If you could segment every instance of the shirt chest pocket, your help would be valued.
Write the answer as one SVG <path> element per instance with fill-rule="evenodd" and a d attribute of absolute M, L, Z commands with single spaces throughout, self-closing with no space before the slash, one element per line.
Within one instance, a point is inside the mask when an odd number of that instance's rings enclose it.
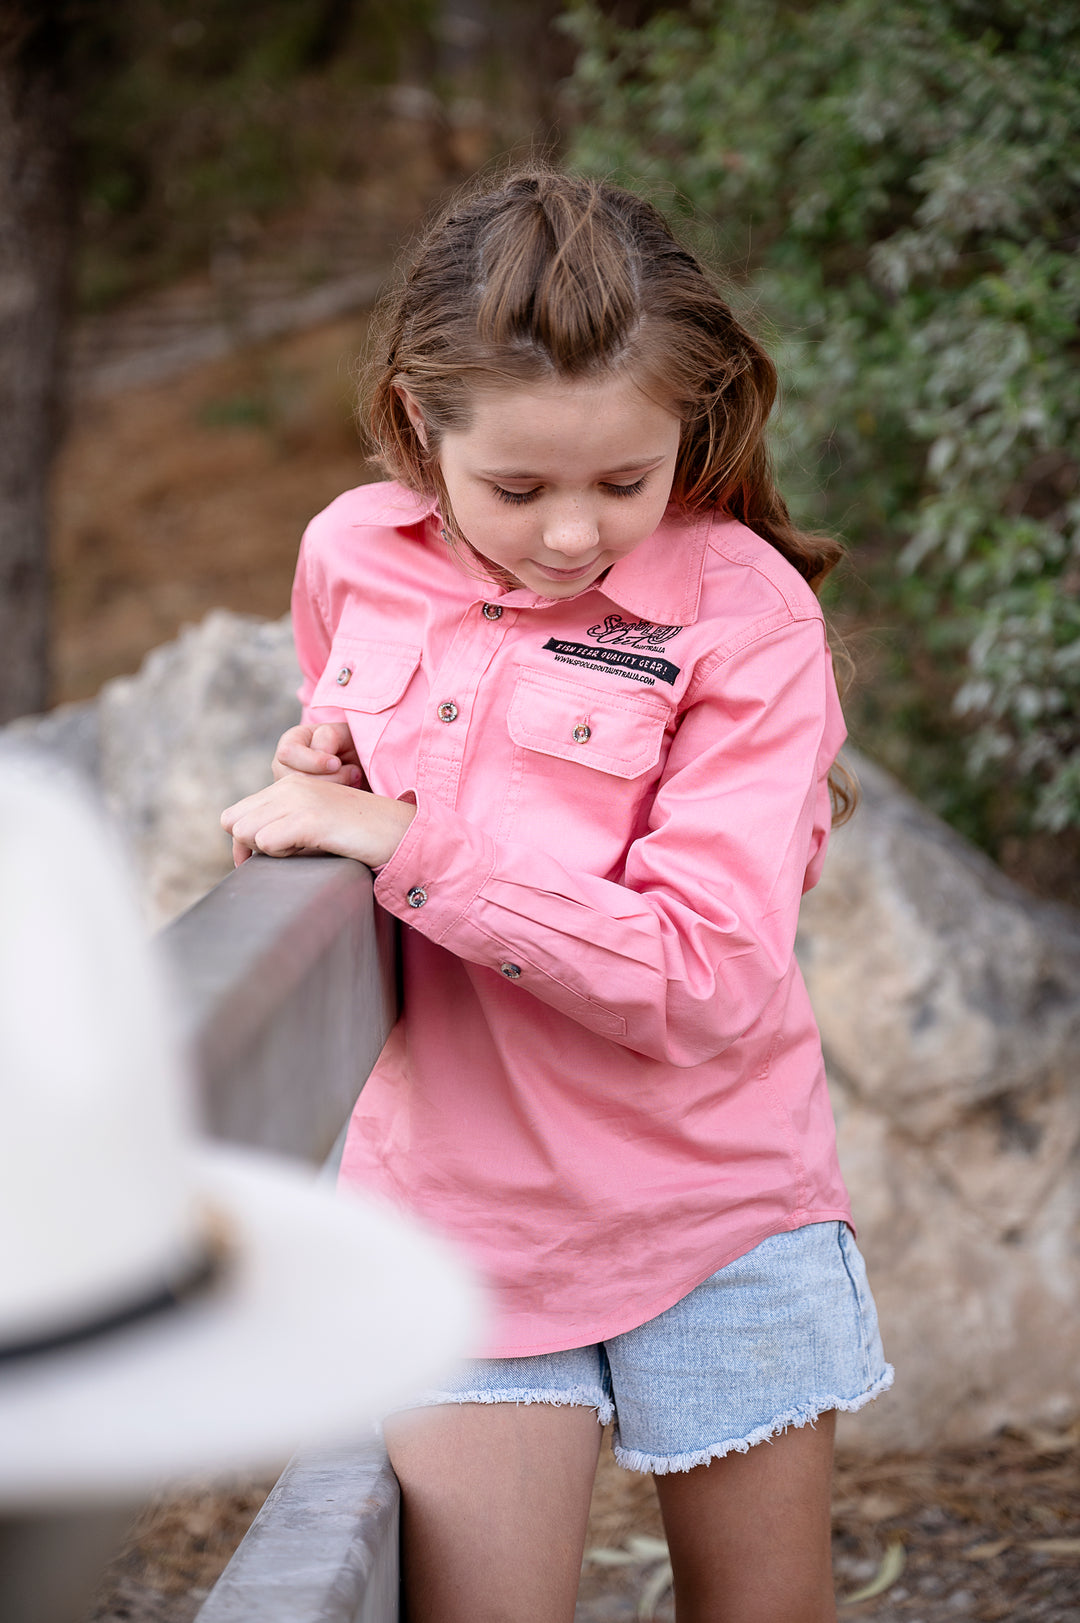
<path fill-rule="evenodd" d="M 350 728 L 361 764 L 367 772 L 374 751 L 396 707 L 402 699 L 420 663 L 421 651 L 419 647 L 388 642 L 339 632 L 334 638 L 326 666 L 313 691 L 309 707 L 314 711 L 329 710 L 343 714 Z"/>
<path fill-rule="evenodd" d="M 624 780 L 636 779 L 658 764 L 672 711 L 662 698 L 629 692 L 609 694 L 544 672 L 521 670 L 517 678 L 508 713 L 508 729 L 514 742 L 526 749 Z"/>
<path fill-rule="evenodd" d="M 590 872 L 609 874 L 618 871 L 630 843 L 644 831 L 667 740 L 666 733 L 673 708 L 659 695 L 602 691 L 593 685 L 530 669 L 518 673 L 506 721 L 515 749 L 514 785 L 503 829 L 515 839 L 533 843 Z"/>

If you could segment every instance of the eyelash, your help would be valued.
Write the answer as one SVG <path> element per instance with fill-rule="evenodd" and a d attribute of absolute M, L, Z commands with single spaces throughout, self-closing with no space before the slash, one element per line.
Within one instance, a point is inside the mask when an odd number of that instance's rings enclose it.
<path fill-rule="evenodd" d="M 532 502 L 539 494 L 539 489 L 526 492 L 510 492 L 496 485 L 492 488 L 499 499 L 512 505 L 525 505 Z M 630 485 L 607 485 L 603 487 L 609 494 L 619 497 L 632 497 L 641 493 L 647 481 L 647 475 Z"/>

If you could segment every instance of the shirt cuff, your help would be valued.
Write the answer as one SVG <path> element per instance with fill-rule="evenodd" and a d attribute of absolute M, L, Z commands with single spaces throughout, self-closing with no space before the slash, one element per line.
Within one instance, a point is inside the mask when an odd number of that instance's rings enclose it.
<path fill-rule="evenodd" d="M 491 837 L 438 804 L 433 805 L 412 791 L 398 798 L 416 803 L 416 814 L 392 857 L 378 871 L 374 887 L 377 903 L 407 924 L 420 928 L 428 938 L 440 943 L 455 929 L 474 902 L 495 869 L 496 845 Z"/>

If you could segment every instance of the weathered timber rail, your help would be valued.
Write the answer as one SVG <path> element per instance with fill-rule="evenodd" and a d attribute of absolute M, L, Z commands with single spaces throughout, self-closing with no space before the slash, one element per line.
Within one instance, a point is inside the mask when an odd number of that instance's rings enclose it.
<path fill-rule="evenodd" d="M 280 862 L 257 855 L 162 932 L 178 992 L 180 1020 L 199 1075 L 204 1124 L 216 1137 L 325 1162 L 396 1015 L 397 998 L 394 923 L 374 906 L 370 871 L 347 858 L 326 857 Z M 394 1623 L 398 1616 L 398 1487 L 384 1454 L 374 1443 L 370 1449 L 297 1456 L 287 1468 L 198 1616 L 200 1623 Z"/>

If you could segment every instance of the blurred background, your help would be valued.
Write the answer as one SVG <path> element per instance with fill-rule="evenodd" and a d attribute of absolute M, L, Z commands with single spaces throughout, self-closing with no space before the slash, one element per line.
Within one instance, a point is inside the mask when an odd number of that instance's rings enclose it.
<path fill-rule="evenodd" d="M 59 707 L 54 741 L 84 752 L 158 867 L 157 916 L 168 917 L 224 871 L 217 808 L 264 780 L 268 741 L 290 720 L 292 680 L 285 614 L 300 531 L 341 490 L 376 476 L 354 427 L 358 367 L 371 307 L 428 211 L 480 169 L 535 154 L 643 188 L 725 280 L 735 308 L 775 354 L 784 387 L 773 442 L 783 490 L 801 522 L 842 536 L 850 556 L 825 589 L 827 612 L 855 673 L 844 702 L 854 743 L 997 866 L 986 870 L 867 776 L 867 805 L 808 910 L 806 971 L 826 1038 L 845 1160 L 902 1385 L 839 1476 L 836 1543 L 848 1586 L 893 1573 L 851 1616 L 1067 1619 L 1080 1607 L 1080 1492 L 1075 1467 L 1075 1362 L 1058 1329 L 1078 1305 L 1080 918 L 1039 910 L 1035 898 L 1080 905 L 1080 140 L 1080 14 L 1072 0 L 91 0 L 0 0 L 0 722 Z M 270 1484 L 154 1508 L 104 1590 L 94 1616 L 186 1623 Z M 601 1471 L 590 1543 L 610 1550 L 659 1531 L 650 1485 Z M 628 1556 L 584 1576 L 581 1618 L 632 1616 L 650 1562 Z M 897 1584 L 900 1543 L 919 1581 Z"/>

